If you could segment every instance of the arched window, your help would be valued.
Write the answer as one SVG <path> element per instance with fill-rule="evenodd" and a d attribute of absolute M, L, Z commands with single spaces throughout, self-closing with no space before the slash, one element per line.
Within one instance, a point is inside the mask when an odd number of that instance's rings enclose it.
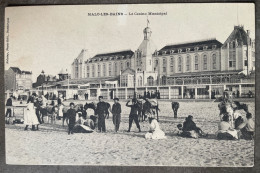
<path fill-rule="evenodd" d="M 212 55 L 213 69 L 216 69 L 216 54 L 214 54 Z"/>
<path fill-rule="evenodd" d="M 87 66 L 87 77 L 91 77 L 89 75 L 89 66 Z"/>
<path fill-rule="evenodd" d="M 182 62 L 181 57 L 178 57 L 178 71 L 181 72 L 182 70 Z"/>
<path fill-rule="evenodd" d="M 138 78 L 138 86 L 142 86 L 143 83 L 142 78 L 140 75 Z"/>
<path fill-rule="evenodd" d="M 123 62 L 121 62 L 120 69 L 122 72 L 123 68 Z"/>
<path fill-rule="evenodd" d="M 111 73 L 112 69 L 112 64 L 110 62 L 109 67 L 109 76 L 112 76 L 112 71 Z"/>
<path fill-rule="evenodd" d="M 95 77 L 95 67 L 93 63 L 92 68 L 92 77 Z"/>
<path fill-rule="evenodd" d="M 103 76 L 106 76 L 106 66 L 104 62 L 103 67 Z"/>
<path fill-rule="evenodd" d="M 203 58 L 203 70 L 207 70 L 207 55 L 204 55 Z"/>
<path fill-rule="evenodd" d="M 162 85 L 166 85 L 166 76 L 162 76 Z"/>
<path fill-rule="evenodd" d="M 190 57 L 189 54 L 186 58 L 186 71 L 190 71 Z"/>
<path fill-rule="evenodd" d="M 117 75 L 117 61 L 116 63 L 115 61 L 114 66 L 115 75 Z"/>
<path fill-rule="evenodd" d="M 166 72 L 167 68 L 166 70 L 167 64 L 167 60 L 165 59 L 163 59 L 163 72 Z"/>
<path fill-rule="evenodd" d="M 195 59 L 195 70 L 198 70 L 199 60 L 198 61 L 198 56 L 196 54 Z"/>
<path fill-rule="evenodd" d="M 153 86 L 154 84 L 154 78 L 151 76 L 150 75 L 147 79 L 148 86 Z"/>
<path fill-rule="evenodd" d="M 98 77 L 100 77 L 100 65 L 98 63 Z"/>
<path fill-rule="evenodd" d="M 129 68 L 130 67 L 130 63 L 127 61 L 126 63 L 126 67 Z"/>
<path fill-rule="evenodd" d="M 170 71 L 173 72 L 174 70 L 174 59 L 175 58 L 171 57 L 170 62 Z"/>

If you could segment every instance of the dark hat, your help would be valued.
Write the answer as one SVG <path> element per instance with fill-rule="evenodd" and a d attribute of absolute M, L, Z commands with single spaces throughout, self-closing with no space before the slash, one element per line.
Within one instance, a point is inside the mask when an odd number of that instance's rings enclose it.
<path fill-rule="evenodd" d="M 70 104 L 71 107 L 71 105 L 75 105 L 72 101 Z"/>
<path fill-rule="evenodd" d="M 99 100 L 101 97 L 103 100 L 103 96 L 99 96 Z"/>
<path fill-rule="evenodd" d="M 192 115 L 188 115 L 188 119 L 190 119 L 194 117 Z"/>
<path fill-rule="evenodd" d="M 112 100 L 116 100 L 119 101 L 119 98 L 115 98 Z"/>
<path fill-rule="evenodd" d="M 36 96 L 36 93 L 33 93 L 32 96 Z"/>

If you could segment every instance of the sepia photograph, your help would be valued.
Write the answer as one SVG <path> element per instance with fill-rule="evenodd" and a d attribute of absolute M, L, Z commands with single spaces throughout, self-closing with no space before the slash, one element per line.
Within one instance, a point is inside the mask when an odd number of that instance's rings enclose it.
<path fill-rule="evenodd" d="M 5 7 L 4 42 L 5 139 L 5 149 L 6 165 L 57 165 L 156 166 L 218 167 L 253 167 L 255 160 L 255 95 L 255 3 L 164 3 L 158 4 L 69 5 Z"/>

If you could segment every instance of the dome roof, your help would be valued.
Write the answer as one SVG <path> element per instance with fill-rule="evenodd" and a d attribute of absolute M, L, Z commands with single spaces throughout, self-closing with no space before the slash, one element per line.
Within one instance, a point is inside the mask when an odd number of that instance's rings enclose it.
<path fill-rule="evenodd" d="M 148 27 L 147 27 L 142 31 L 145 33 L 151 32 L 151 29 Z"/>

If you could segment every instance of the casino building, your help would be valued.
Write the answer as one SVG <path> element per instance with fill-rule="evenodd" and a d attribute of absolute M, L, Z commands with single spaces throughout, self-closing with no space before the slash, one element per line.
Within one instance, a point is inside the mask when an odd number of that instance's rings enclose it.
<path fill-rule="evenodd" d="M 221 94 L 226 89 L 237 92 L 238 90 L 241 97 L 250 91 L 254 92 L 254 87 L 255 81 L 254 77 L 255 65 L 255 41 L 250 38 L 250 31 L 245 31 L 243 26 L 234 26 L 234 29 L 223 44 L 214 38 L 206 40 L 202 40 L 171 45 L 167 45 L 162 48 L 157 50 L 152 38 L 152 30 L 147 26 L 143 31 L 144 37 L 143 41 L 135 51 L 127 50 L 98 54 L 93 57 L 89 57 L 87 49 L 82 50 L 77 58 L 73 62 L 71 66 L 72 70 L 70 83 L 71 89 L 76 88 L 84 92 L 88 92 L 90 96 L 95 98 L 101 94 L 106 98 L 118 97 L 122 99 L 133 97 L 135 90 L 138 95 L 142 95 L 146 91 L 153 91 L 160 90 L 162 99 L 185 98 L 190 98 L 191 93 L 197 98 L 211 98 L 212 91 L 216 95 Z"/>

